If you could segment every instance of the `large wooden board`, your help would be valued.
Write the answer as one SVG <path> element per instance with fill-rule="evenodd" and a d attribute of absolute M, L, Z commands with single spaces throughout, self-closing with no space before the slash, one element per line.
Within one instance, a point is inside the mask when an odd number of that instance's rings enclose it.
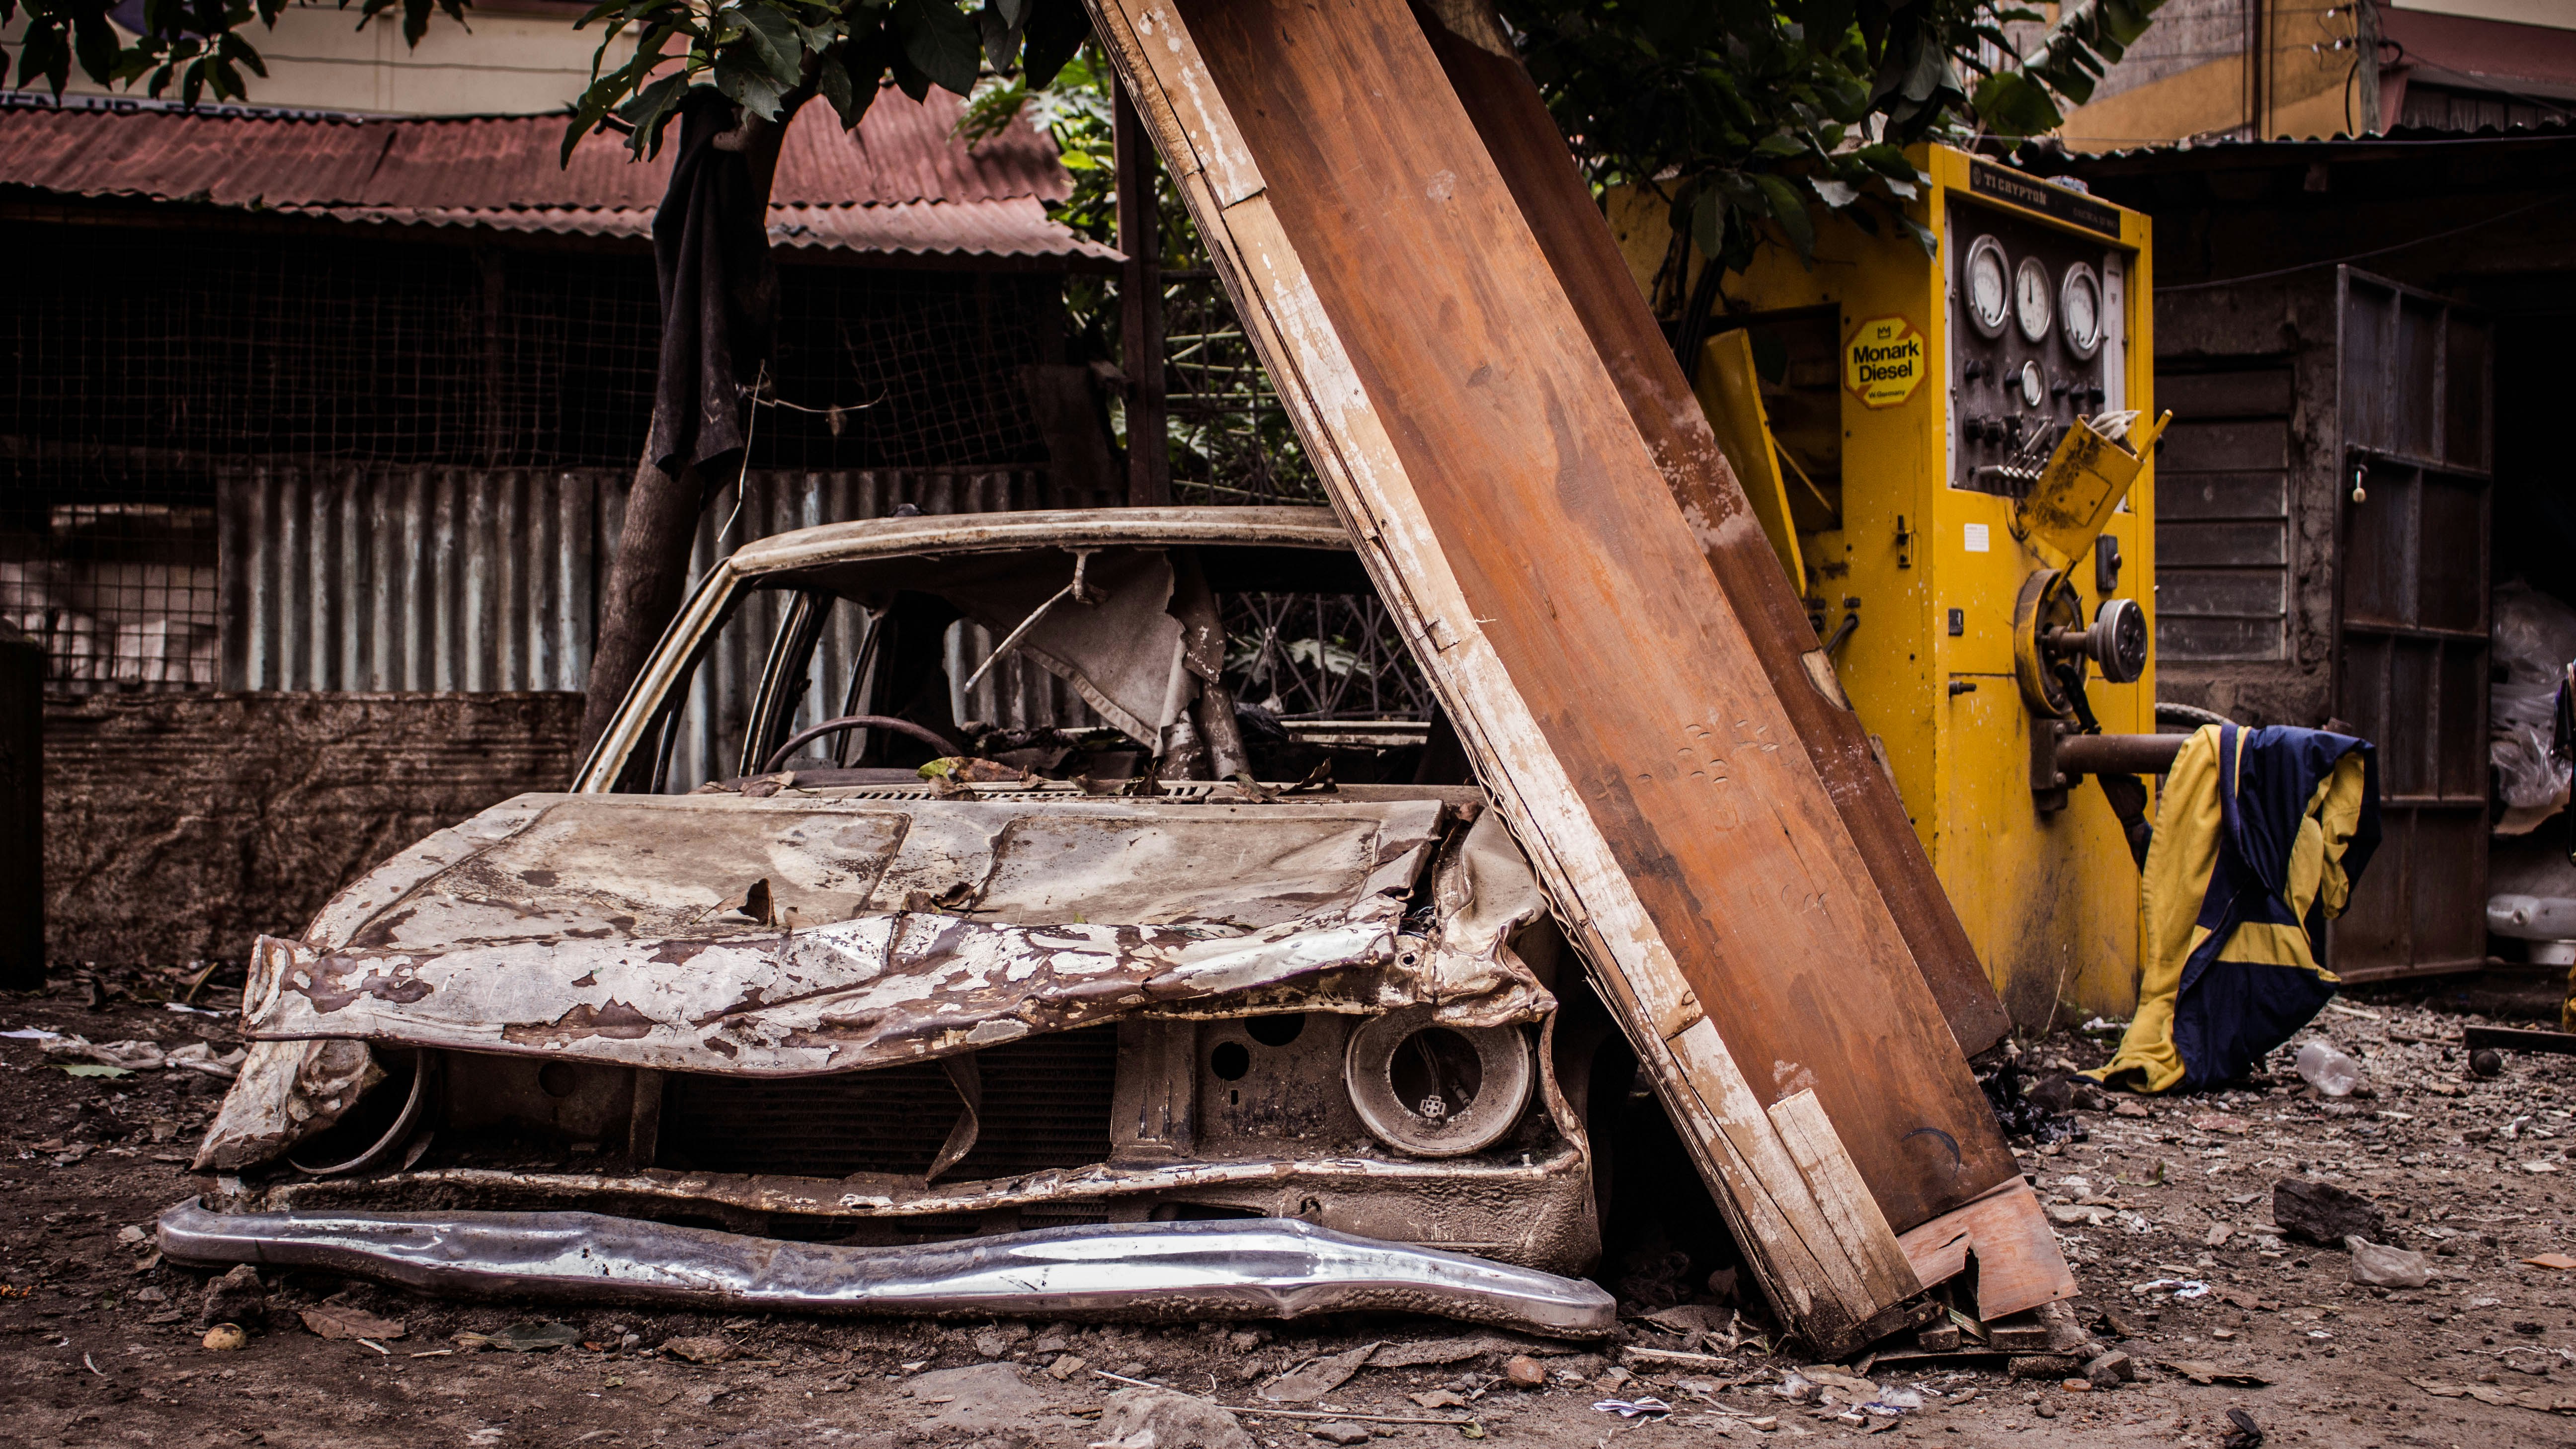
<path fill-rule="evenodd" d="M 1516 59 L 1499 55 L 1417 12 L 1430 43 L 1627 408 L 1831 797 L 1966 1056 L 1999 1042 L 2010 1022 L 1855 711 L 1804 685 L 1811 669 L 1829 669 L 1799 594 L 1764 535 L 1741 525 L 1761 522 L 1622 257 L 1536 87 Z"/>
<path fill-rule="evenodd" d="M 2016 1173 L 1907 938 L 1782 696 L 1794 687 L 1833 701 L 1830 676 L 1773 678 L 1583 316 L 1404 0 L 1095 0 L 1095 16 L 1320 471 L 1486 781 L 1630 1032 L 1766 1289 L 1804 1338 L 1830 1352 L 1862 1341 L 1921 1286 L 1892 1233 L 1969 1203 Z M 1766 547 L 1740 496 L 1704 524 Z"/>

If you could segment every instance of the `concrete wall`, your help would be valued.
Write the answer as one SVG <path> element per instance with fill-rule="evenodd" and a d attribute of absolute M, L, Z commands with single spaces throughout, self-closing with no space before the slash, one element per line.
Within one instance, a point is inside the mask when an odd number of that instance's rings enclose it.
<path fill-rule="evenodd" d="M 478 0 L 469 11 L 471 28 L 437 12 L 416 48 L 403 42 L 399 9 L 361 27 L 358 7 L 287 6 L 272 27 L 245 26 L 242 33 L 266 62 L 267 76 L 248 75 L 248 105 L 386 114 L 534 114 L 568 108 L 584 90 L 603 27 L 573 28 L 586 6 L 547 0 Z M 71 94 L 142 96 L 145 89 L 98 85 L 75 68 L 67 89 Z M 610 63 L 621 63 L 631 51 L 631 42 L 621 41 Z M 12 45 L 26 23 L 22 18 L 5 28 Z"/>
<path fill-rule="evenodd" d="M 571 776 L 582 699 L 576 694 L 329 694 L 262 692 L 53 697 L 45 708 L 47 954 L 55 962 L 169 962 L 244 958 L 256 934 L 295 934 L 340 885 L 418 838 L 518 793 L 562 788 Z"/>

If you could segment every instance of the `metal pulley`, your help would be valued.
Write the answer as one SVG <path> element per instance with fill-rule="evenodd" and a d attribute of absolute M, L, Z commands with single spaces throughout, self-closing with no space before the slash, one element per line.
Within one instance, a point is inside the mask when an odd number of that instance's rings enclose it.
<path fill-rule="evenodd" d="M 2149 637 L 2144 615 L 2133 599 L 2106 599 L 2098 606 L 2092 626 L 2084 631 L 2059 630 L 2044 643 L 2057 654 L 2081 654 L 2093 660 L 2108 683 L 2120 684 L 2134 683 L 2142 674 L 2147 660 Z"/>
<path fill-rule="evenodd" d="M 2077 714 L 2073 690 L 2082 684 L 2081 664 L 2070 671 L 2062 667 L 2070 660 L 2091 659 L 2109 684 L 2129 684 L 2143 676 L 2151 642 L 2144 614 L 2133 599 L 2104 599 L 2089 626 L 2083 620 L 2080 598 L 2066 570 L 2040 570 L 2026 580 L 2015 608 L 2014 637 L 2016 677 L 2027 705 L 2044 718 L 2069 719 Z"/>

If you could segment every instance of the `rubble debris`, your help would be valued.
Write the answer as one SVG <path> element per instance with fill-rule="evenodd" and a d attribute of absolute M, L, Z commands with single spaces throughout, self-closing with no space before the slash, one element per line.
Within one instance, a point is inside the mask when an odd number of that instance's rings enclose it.
<path fill-rule="evenodd" d="M 2037 1354 L 2013 1357 L 2007 1361 L 2007 1377 L 2018 1380 L 2063 1380 L 2079 1371 L 2082 1362 L 2070 1355 L 2054 1354 Z"/>
<path fill-rule="evenodd" d="M 1094 1449 L 1254 1449 L 1254 1441 L 1231 1412 L 1200 1398 L 1162 1390 L 1130 1388 L 1109 1395 Z M 1361 1441 L 1371 1436 L 1367 1428 L 1359 1427 Z M 1336 1439 L 1337 1444 L 1361 1442 Z"/>
<path fill-rule="evenodd" d="M 989 1363 L 922 1373 L 911 1379 L 903 1388 L 916 1402 L 935 1410 L 903 1437 L 903 1442 L 952 1443 L 998 1439 L 1004 1443 L 1028 1443 L 1027 1430 L 1049 1407 L 1043 1394 L 1029 1383 L 1018 1366 L 1005 1363 Z M 1148 1387 L 1142 1392 L 1162 1392 Z"/>
<path fill-rule="evenodd" d="M 1369 1367 L 1385 1369 L 1449 1365 L 1496 1354 L 1563 1354 L 1573 1351 L 1565 1345 L 1526 1342 L 1489 1335 L 1415 1341 L 1382 1345 L 1369 1360 Z"/>
<path fill-rule="evenodd" d="M 1311 1402 L 1330 1392 L 1352 1377 L 1381 1345 L 1373 1342 L 1328 1358 L 1309 1361 L 1263 1385 L 1259 1396 L 1274 1403 Z"/>
<path fill-rule="evenodd" d="M 1642 1416 L 1662 1416 L 1672 1412 L 1671 1406 L 1659 1398 L 1643 1397 L 1634 1400 L 1608 1399 L 1595 1402 L 1592 1406 L 1595 1411 L 1615 1413 L 1624 1419 L 1633 1419 Z"/>
<path fill-rule="evenodd" d="M 2010 1139 L 2028 1139 L 2044 1146 L 2052 1143 L 2088 1140 L 2088 1136 L 2071 1114 L 2072 1087 L 2060 1091 L 2044 1080 L 2037 1088 L 2025 1086 L 2025 1075 L 2019 1066 L 2008 1060 L 1976 1078 L 2004 1134 Z"/>
<path fill-rule="evenodd" d="M 2220 1449 L 2259 1449 L 2264 1441 L 2264 1434 L 2254 1419 L 2242 1408 L 2230 1408 L 2226 1414 L 2232 1427 L 2220 1438 Z"/>
<path fill-rule="evenodd" d="M 572 1326 L 557 1322 L 522 1322 L 510 1325 L 492 1334 L 461 1332 L 452 1335 L 452 1340 L 462 1348 L 473 1349 L 487 1348 L 510 1353 L 548 1352 L 578 1344 L 582 1338 L 580 1331 Z"/>
<path fill-rule="evenodd" d="M 2364 1080 L 2362 1070 L 2356 1061 L 2327 1042 L 2312 1039 L 2301 1047 L 2295 1059 L 2295 1069 L 2300 1077 L 2325 1098 L 2339 1099 L 2351 1096 Z"/>
<path fill-rule="evenodd" d="M 2472 1025 L 2463 1028 L 2463 1044 L 2474 1051 L 2484 1049 L 2576 1055 L 2576 1034 L 2564 1031 Z"/>
<path fill-rule="evenodd" d="M 2388 1288 L 2423 1288 L 2430 1282 L 2431 1274 L 2426 1258 L 2420 1253 L 2383 1245 L 2357 1235 L 2345 1238 L 2344 1245 L 2351 1256 L 2350 1274 L 2353 1282 L 2366 1286 Z"/>
<path fill-rule="evenodd" d="M 2082 1364 L 2083 1375 L 2094 1387 L 2107 1389 L 2135 1381 L 2136 1367 L 2133 1358 L 2125 1352 L 2111 1349 Z"/>
<path fill-rule="evenodd" d="M 2347 1238 L 2358 1236 L 2375 1241 L 2388 1237 L 2387 1225 L 2379 1207 L 2367 1198 L 2328 1183 L 2305 1178 L 2283 1178 L 2273 1184 L 2273 1222 L 2293 1236 L 2324 1247 L 2340 1247 Z"/>
<path fill-rule="evenodd" d="M 265 1326 L 268 1310 L 264 1288 L 256 1268 L 249 1264 L 238 1264 L 222 1275 L 207 1282 L 201 1298 L 199 1321 L 201 1327 L 212 1328 L 219 1325 Z"/>
<path fill-rule="evenodd" d="M 2520 1260 L 2526 1265 L 2561 1271 L 2572 1269 L 2576 1269 L 2576 1258 L 2560 1252 L 2549 1252 Z"/>
<path fill-rule="evenodd" d="M 666 1339 L 657 1350 L 665 1356 L 700 1365 L 720 1363 L 736 1356 L 738 1351 L 735 1345 L 719 1336 L 706 1335 Z"/>
<path fill-rule="evenodd" d="M 233 1080 L 247 1050 L 239 1048 L 219 1056 L 206 1041 L 191 1042 L 165 1051 L 157 1041 L 130 1039 L 95 1044 L 76 1034 L 50 1036 L 37 1042 L 45 1056 L 61 1059 L 61 1063 L 78 1063 L 125 1072 L 162 1070 L 191 1071 L 222 1080 Z"/>
<path fill-rule="evenodd" d="M 315 1308 L 300 1310 L 298 1316 L 307 1329 L 319 1337 L 336 1340 L 398 1340 L 405 1336 L 406 1324 L 399 1320 L 386 1319 L 353 1307 L 326 1303 Z"/>
<path fill-rule="evenodd" d="M 2187 1378 L 2196 1384 L 2253 1387 L 2267 1386 L 2273 1381 L 2252 1369 L 2235 1365 L 2223 1365 L 2212 1361 L 2191 1359 L 2162 1360 L 2162 1366 Z"/>

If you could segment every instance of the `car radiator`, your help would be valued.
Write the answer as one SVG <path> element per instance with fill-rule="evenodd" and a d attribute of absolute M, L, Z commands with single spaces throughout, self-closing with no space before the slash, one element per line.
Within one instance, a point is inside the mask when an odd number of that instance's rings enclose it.
<path fill-rule="evenodd" d="M 666 1082 L 657 1166 L 696 1171 L 826 1177 L 872 1172 L 916 1177 L 929 1169 L 957 1120 L 962 1102 L 937 1061 L 923 1061 L 859 1072 L 807 1078 L 753 1080 L 701 1074 L 673 1074 Z M 1043 1035 L 983 1049 L 976 1056 L 981 1082 L 981 1129 L 971 1153 L 941 1176 L 943 1182 L 971 1181 L 1100 1163 L 1111 1155 L 1112 1098 L 1117 1060 L 1117 1027 L 1109 1025 Z"/>

